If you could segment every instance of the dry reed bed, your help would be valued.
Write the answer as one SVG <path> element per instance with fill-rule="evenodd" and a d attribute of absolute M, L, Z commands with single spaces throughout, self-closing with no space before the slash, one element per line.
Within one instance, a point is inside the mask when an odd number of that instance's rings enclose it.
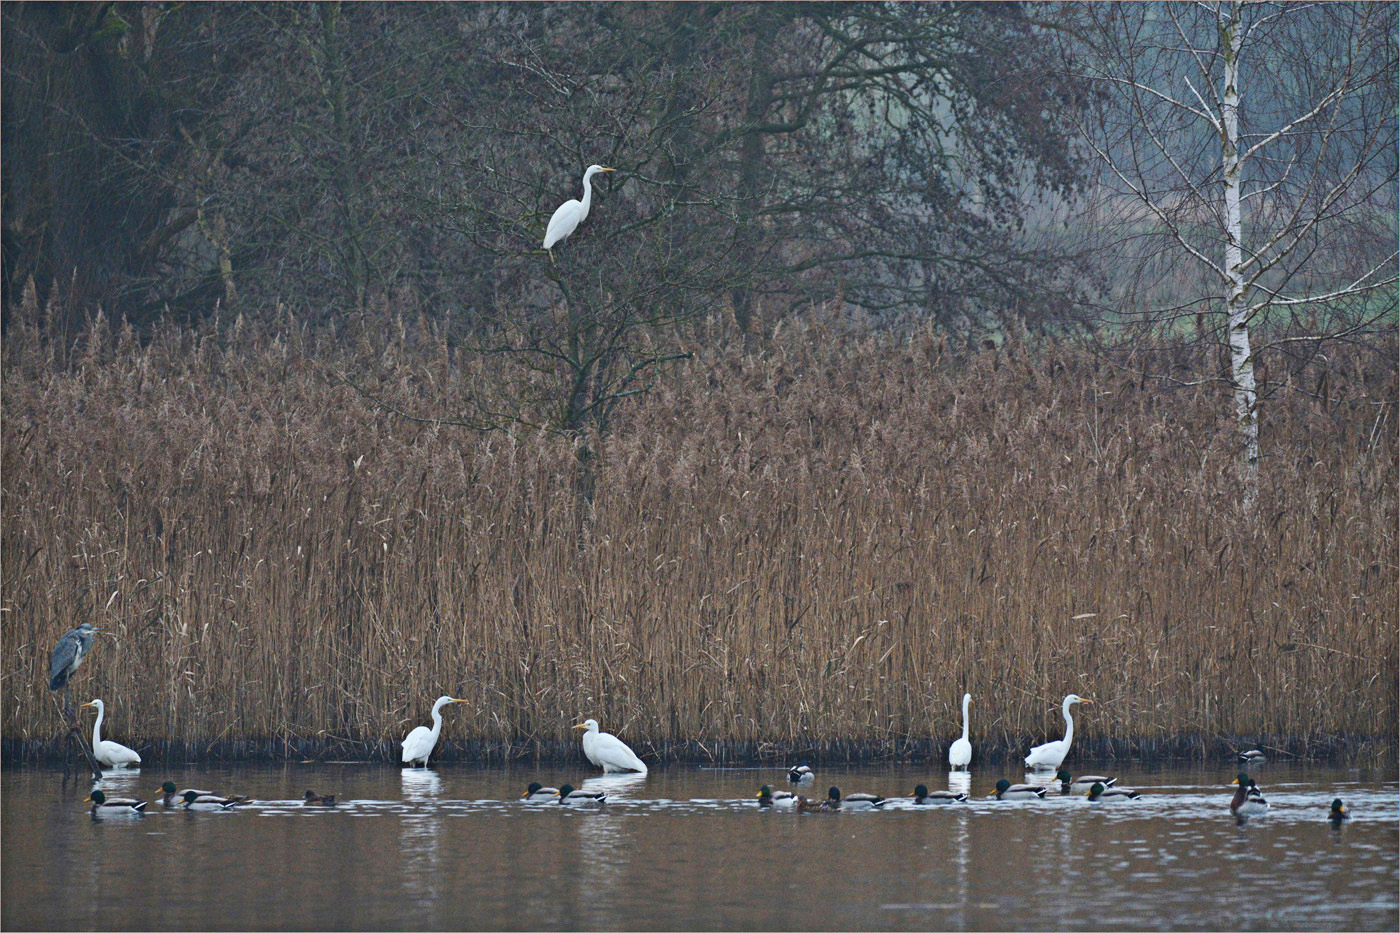
<path fill-rule="evenodd" d="M 242 329 L 164 330 L 144 345 L 101 324 L 66 350 L 21 316 L 7 335 L 4 362 L 4 721 L 7 748 L 53 741 L 58 730 L 43 675 L 56 636 L 81 620 L 112 628 L 77 679 L 79 693 L 104 697 L 116 737 L 201 751 L 251 739 L 292 754 L 344 745 L 383 754 L 443 692 L 469 698 L 444 734 L 475 749 L 557 750 L 585 715 L 647 747 L 683 753 L 938 749 L 955 733 L 961 692 L 973 692 L 974 736 L 987 748 L 1017 748 L 1059 733 L 1058 700 L 1069 690 L 1094 697 L 1077 734 L 1102 748 L 1205 747 L 1216 737 L 1284 737 L 1303 752 L 1343 740 L 1375 739 L 1393 749 L 1397 730 L 1395 354 L 1353 352 L 1328 361 L 1326 399 L 1285 389 L 1264 407 L 1265 469 L 1258 522 L 1239 517 L 1228 406 L 1219 388 L 1180 388 L 1073 347 L 1012 348 L 956 358 L 931 336 L 890 343 L 791 329 L 762 358 L 718 350 L 713 334 L 696 340 L 697 357 L 626 411 L 605 445 L 588 538 L 580 548 L 568 442 L 525 430 L 485 434 L 416 424 L 380 411 L 327 375 L 326 361 L 352 368 L 401 405 L 423 413 L 493 382 L 485 363 L 467 362 L 419 328 L 386 325 L 384 338 Z M 1288 376 L 1313 390 L 1317 367 Z"/>

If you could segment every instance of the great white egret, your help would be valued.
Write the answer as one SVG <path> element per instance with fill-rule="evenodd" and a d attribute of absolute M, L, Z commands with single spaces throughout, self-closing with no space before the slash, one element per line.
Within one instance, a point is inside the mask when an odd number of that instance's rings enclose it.
<path fill-rule="evenodd" d="M 1026 800 L 1045 797 L 1045 787 L 1039 787 L 1028 784 L 1019 784 L 1013 785 L 1004 778 L 997 782 L 995 791 L 987 796 L 1002 800 Z"/>
<path fill-rule="evenodd" d="M 1126 788 L 1106 787 L 1103 783 L 1095 782 L 1085 794 L 1090 803 L 1103 802 L 1119 802 L 1139 799 L 1141 793 Z"/>
<path fill-rule="evenodd" d="M 427 766 L 428 760 L 438 741 L 442 726 L 441 708 L 450 703 L 464 703 L 468 701 L 441 695 L 433 705 L 431 714 L 434 727 L 419 726 L 410 731 L 402 743 L 402 760 L 406 765 L 419 760 L 423 767 Z"/>
<path fill-rule="evenodd" d="M 558 793 L 559 803 L 566 806 L 593 806 L 600 805 L 606 802 L 606 793 L 602 791 L 575 790 L 570 784 L 564 784 L 559 789 Z"/>
<path fill-rule="evenodd" d="M 592 176 L 598 173 L 615 171 L 615 169 L 595 164 L 588 167 L 583 176 L 583 184 L 584 194 L 582 200 L 570 199 L 559 206 L 550 219 L 543 242 L 543 248 L 549 250 L 572 234 L 587 217 L 590 209 L 592 192 L 591 183 Z"/>
<path fill-rule="evenodd" d="M 100 814 L 141 814 L 148 802 L 132 798 L 107 798 L 102 790 L 93 790 L 88 798 L 84 802 L 92 802 L 91 812 L 95 815 Z"/>
<path fill-rule="evenodd" d="M 1332 801 L 1329 812 L 1328 818 L 1334 826 L 1340 825 L 1341 822 L 1350 819 L 1347 807 L 1340 798 L 1336 798 Z"/>
<path fill-rule="evenodd" d="M 965 693 L 962 702 L 963 733 L 961 737 L 953 742 L 949 747 L 948 756 L 949 765 L 952 770 L 967 770 L 972 757 L 972 749 L 969 737 L 969 719 L 968 708 L 971 701 L 970 693 Z"/>
<path fill-rule="evenodd" d="M 307 789 L 303 796 L 303 805 L 336 806 L 336 795 L 332 794 L 326 795 L 317 795 L 311 789 Z"/>
<path fill-rule="evenodd" d="M 763 785 L 760 790 L 758 800 L 760 808 L 772 807 L 778 809 L 789 809 L 794 807 L 796 802 L 796 796 L 791 792 L 784 790 L 775 791 L 768 785 Z"/>
<path fill-rule="evenodd" d="M 599 731 L 597 720 L 589 719 L 572 727 L 585 730 L 582 739 L 582 748 L 585 755 L 591 763 L 603 769 L 605 773 L 635 771 L 644 774 L 649 770 L 643 761 L 624 743 L 612 734 Z"/>
<path fill-rule="evenodd" d="M 967 801 L 967 794 L 950 791 L 942 791 L 930 792 L 925 785 L 919 783 L 914 790 L 913 803 L 917 805 L 955 803 Z"/>
<path fill-rule="evenodd" d="M 187 805 L 189 794 L 194 794 L 197 802 L 210 801 L 220 804 L 227 802 L 238 804 L 251 802 L 251 798 L 243 795 L 233 795 L 223 796 L 207 790 L 191 789 L 177 791 L 175 782 L 165 781 L 157 792 L 161 796 L 157 799 L 167 808 L 179 805 Z"/>
<path fill-rule="evenodd" d="M 810 784 L 814 779 L 815 775 L 812 769 L 805 763 L 803 763 L 788 770 L 788 779 L 790 783 L 797 784 Z"/>
<path fill-rule="evenodd" d="M 1269 806 L 1267 802 L 1255 781 L 1246 774 L 1241 771 L 1233 783 L 1239 786 L 1230 803 L 1230 810 L 1237 818 L 1242 819 L 1263 814 L 1268 810 Z"/>
<path fill-rule="evenodd" d="M 886 799 L 876 794 L 862 793 L 851 794 L 843 798 L 838 787 L 831 786 L 824 804 L 830 810 L 848 809 L 853 810 L 867 810 L 882 807 Z"/>
<path fill-rule="evenodd" d="M 1062 712 L 1067 725 L 1064 739 L 1049 742 L 1032 748 L 1025 760 L 1026 767 L 1031 770 L 1058 770 L 1069 752 L 1074 732 L 1074 724 L 1070 711 L 1070 706 L 1077 703 L 1090 704 L 1094 701 L 1070 693 L 1065 698 L 1062 705 Z"/>
<path fill-rule="evenodd" d="M 555 797 L 559 796 L 559 789 L 552 787 L 545 787 L 538 782 L 531 782 L 527 788 L 521 799 L 531 802 L 539 802 L 552 801 Z"/>
<path fill-rule="evenodd" d="M 100 764 L 110 768 L 117 768 L 139 766 L 141 759 L 138 753 L 128 747 L 112 741 L 104 741 L 101 737 L 101 727 L 105 714 L 105 707 L 102 699 L 94 699 L 89 702 L 82 704 L 80 708 L 95 707 L 97 711 L 97 717 L 94 724 L 92 744 L 94 756 Z"/>
<path fill-rule="evenodd" d="M 1067 770 L 1061 769 L 1056 773 L 1055 780 L 1060 783 L 1060 794 L 1065 795 L 1073 793 L 1082 793 L 1088 790 L 1095 784 L 1101 784 L 1106 788 L 1112 786 L 1118 778 L 1098 775 L 1084 775 L 1073 779 Z"/>

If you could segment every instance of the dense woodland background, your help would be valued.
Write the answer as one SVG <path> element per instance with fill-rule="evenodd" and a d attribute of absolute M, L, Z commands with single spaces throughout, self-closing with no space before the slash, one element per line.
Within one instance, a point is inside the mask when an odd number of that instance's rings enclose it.
<path fill-rule="evenodd" d="M 1220 142 L 1184 123 L 1166 146 L 1141 99 L 1154 60 L 1142 43 L 1176 25 L 1162 4 L 3 4 L 3 615 L 6 748 L 29 754 L 60 731 L 41 675 L 56 637 L 84 620 L 110 628 L 76 682 L 106 700 L 117 737 L 187 754 L 384 754 L 443 691 L 474 703 L 445 733 L 458 749 L 500 757 L 569 748 L 569 725 L 591 714 L 647 755 L 934 754 L 954 735 L 961 692 L 974 692 L 974 740 L 989 755 L 1055 734 L 1064 693 L 1094 696 L 1077 738 L 1109 753 L 1210 752 L 1267 739 L 1301 754 L 1395 745 L 1397 718 L 1396 7 L 1387 3 L 1260 7 L 1249 130 L 1263 131 L 1323 100 L 1336 105 L 1286 137 L 1292 156 L 1256 159 L 1248 218 L 1293 246 L 1255 287 L 1281 299 L 1254 319 L 1262 454 L 1256 496 L 1244 502 L 1220 289 L 1172 249 L 1219 246 L 1209 199 Z M 594 161 L 619 170 L 600 179 L 591 217 L 552 259 L 537 248 L 549 215 Z M 1285 290 L 1338 298 L 1290 304 Z"/>

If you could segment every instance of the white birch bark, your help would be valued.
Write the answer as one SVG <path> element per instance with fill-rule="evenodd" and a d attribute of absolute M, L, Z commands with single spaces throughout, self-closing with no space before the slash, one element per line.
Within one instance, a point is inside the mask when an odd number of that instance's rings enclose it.
<path fill-rule="evenodd" d="M 1224 192 L 1226 245 L 1225 270 L 1228 283 L 1226 302 L 1233 394 L 1243 445 L 1243 505 L 1247 511 L 1252 511 L 1257 497 L 1259 448 L 1256 383 L 1249 331 L 1250 306 L 1246 296 L 1246 279 L 1243 268 L 1241 196 L 1243 162 L 1239 148 L 1240 56 L 1243 34 L 1241 26 L 1240 0 L 1230 0 L 1218 8 L 1221 50 L 1224 64 L 1220 127 Z"/>

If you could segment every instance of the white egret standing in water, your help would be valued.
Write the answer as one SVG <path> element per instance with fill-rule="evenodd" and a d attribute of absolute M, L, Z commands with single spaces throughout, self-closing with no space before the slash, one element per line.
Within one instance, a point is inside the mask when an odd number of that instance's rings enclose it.
<path fill-rule="evenodd" d="M 1033 747 L 1025 760 L 1027 768 L 1033 770 L 1057 770 L 1065 759 L 1070 749 L 1074 731 L 1074 724 L 1070 711 L 1070 705 L 1077 703 L 1090 704 L 1094 701 L 1070 693 L 1065 698 L 1062 705 L 1062 712 L 1067 725 L 1064 738 Z"/>
<path fill-rule="evenodd" d="M 431 730 L 425 726 L 414 727 L 402 742 L 402 761 L 408 765 L 415 761 L 420 761 L 425 768 L 439 738 L 443 722 L 441 712 L 442 707 L 450 703 L 464 703 L 468 701 L 441 695 L 435 703 L 431 713 L 434 725 Z"/>
<path fill-rule="evenodd" d="M 102 699 L 95 699 L 83 704 L 79 708 L 96 707 L 97 716 L 94 726 L 92 743 L 94 756 L 100 764 L 110 768 L 130 767 L 139 766 L 141 759 L 138 753 L 128 747 L 116 742 L 101 740 L 101 727 L 105 714 L 105 707 Z"/>
<path fill-rule="evenodd" d="M 596 766 L 602 767 L 605 772 L 615 772 L 634 771 L 644 774 L 649 770 L 643 761 L 624 743 L 612 734 L 599 731 L 597 720 L 589 719 L 582 723 L 576 725 L 572 728 L 586 730 L 582 738 L 582 746 L 585 756 Z"/>
<path fill-rule="evenodd" d="M 963 735 L 951 744 L 948 753 L 948 761 L 952 770 L 968 770 L 972 756 L 972 749 L 969 738 L 969 717 L 968 708 L 971 701 L 970 693 L 965 693 L 962 701 Z"/>

